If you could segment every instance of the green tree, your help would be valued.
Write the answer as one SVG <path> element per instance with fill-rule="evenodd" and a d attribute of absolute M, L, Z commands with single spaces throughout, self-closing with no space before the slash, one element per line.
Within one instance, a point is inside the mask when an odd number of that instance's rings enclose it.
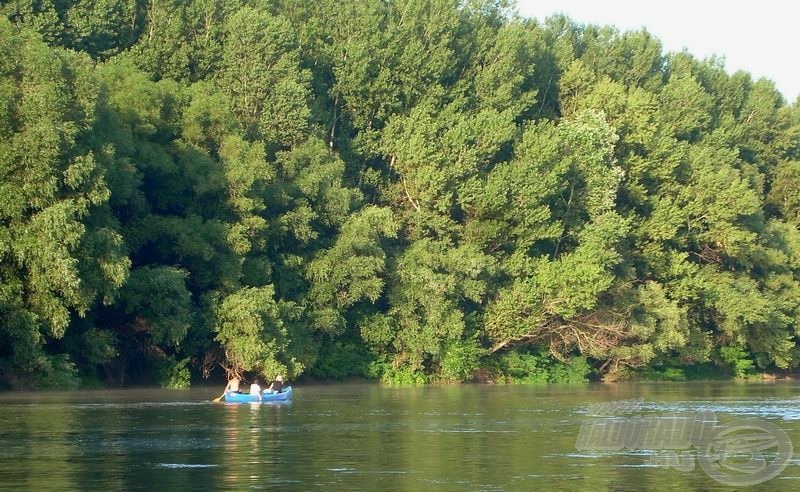
<path fill-rule="evenodd" d="M 17 30 L 3 18 L 0 23 L 0 90 L 3 94 L 0 153 L 0 270 L 2 280 L 0 344 L 0 362 L 3 378 L 15 385 L 25 384 L 25 378 L 32 374 L 56 375 L 69 360 L 54 358 L 43 349 L 48 341 L 62 338 L 74 316 L 85 316 L 99 297 L 110 303 L 126 277 L 129 263 L 115 222 L 108 212 L 109 189 L 98 156 L 105 150 L 93 144 L 92 134 L 95 129 L 99 87 L 85 56 L 49 47 L 28 30 Z"/>
<path fill-rule="evenodd" d="M 286 19 L 252 8 L 245 7 L 226 19 L 224 45 L 219 82 L 221 88 L 230 95 L 234 112 L 250 137 L 263 139 L 269 144 L 278 148 L 286 148 L 303 140 L 307 130 L 310 113 L 307 105 L 309 96 L 309 73 L 298 66 L 300 61 L 295 31 Z"/>

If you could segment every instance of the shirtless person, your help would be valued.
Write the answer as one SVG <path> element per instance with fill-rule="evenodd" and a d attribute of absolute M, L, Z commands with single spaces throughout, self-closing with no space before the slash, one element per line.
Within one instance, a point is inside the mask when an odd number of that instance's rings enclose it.
<path fill-rule="evenodd" d="M 237 393 L 241 393 L 239 386 L 241 381 L 236 377 L 234 376 L 229 380 L 227 385 L 225 389 L 225 392 Z"/>

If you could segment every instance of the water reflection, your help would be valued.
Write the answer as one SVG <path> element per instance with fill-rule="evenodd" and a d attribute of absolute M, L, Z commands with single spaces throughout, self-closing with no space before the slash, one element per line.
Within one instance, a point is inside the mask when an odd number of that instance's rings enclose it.
<path fill-rule="evenodd" d="M 647 451 L 589 452 L 575 450 L 577 436 L 589 404 L 642 397 L 643 410 L 652 414 L 714 412 L 721 421 L 753 416 L 778 425 L 800 447 L 800 408 L 796 384 L 665 383 L 572 386 L 568 387 L 467 386 L 412 388 L 386 388 L 370 385 L 308 387 L 297 390 L 294 403 L 212 404 L 215 390 L 96 392 L 30 395 L 0 394 L 0 483 L 7 488 L 119 489 L 144 488 L 167 489 L 324 488 L 337 490 L 372 489 L 384 490 L 434 488 L 469 490 L 528 490 L 533 488 L 622 490 L 663 489 L 707 490 L 722 487 L 698 469 L 685 473 L 651 465 Z M 771 490 L 795 490 L 800 483 L 800 462 L 794 458 L 781 476 L 763 485 Z"/>

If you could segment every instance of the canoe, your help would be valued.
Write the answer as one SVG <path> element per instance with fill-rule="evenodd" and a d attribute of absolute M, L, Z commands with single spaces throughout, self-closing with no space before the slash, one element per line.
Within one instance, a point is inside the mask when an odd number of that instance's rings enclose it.
<path fill-rule="evenodd" d="M 284 401 L 292 400 L 292 387 L 287 385 L 281 393 L 263 393 L 260 401 L 257 395 L 255 395 L 240 393 L 232 393 L 226 392 L 224 396 L 224 401 L 232 403 L 256 403 L 261 402 Z"/>

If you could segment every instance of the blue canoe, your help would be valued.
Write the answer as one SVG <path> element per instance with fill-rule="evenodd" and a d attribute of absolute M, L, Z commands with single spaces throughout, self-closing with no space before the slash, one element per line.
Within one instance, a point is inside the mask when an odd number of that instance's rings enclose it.
<path fill-rule="evenodd" d="M 259 402 L 286 401 L 291 400 L 292 396 L 292 390 L 291 386 L 286 386 L 281 393 L 263 393 L 260 401 L 257 395 L 246 394 L 242 393 L 230 393 L 226 392 L 224 396 L 224 401 L 232 403 L 255 403 Z"/>

